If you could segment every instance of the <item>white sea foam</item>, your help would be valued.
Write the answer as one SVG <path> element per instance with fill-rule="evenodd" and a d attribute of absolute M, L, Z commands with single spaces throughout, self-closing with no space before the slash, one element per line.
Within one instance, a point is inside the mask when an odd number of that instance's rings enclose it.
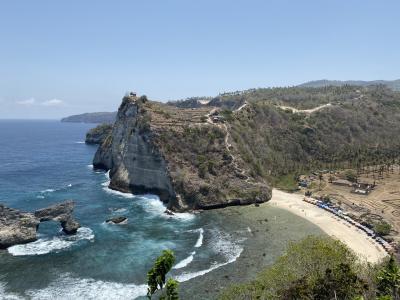
<path fill-rule="evenodd" d="M 134 195 L 130 193 L 126 193 L 111 189 L 108 187 L 110 183 L 110 181 L 109 181 L 102 183 L 103 187 L 103 190 L 108 193 L 114 195 L 121 197 L 128 198 L 132 198 L 136 197 Z"/>
<path fill-rule="evenodd" d="M 50 300 L 54 299 L 65 300 L 107 300 L 111 299 L 116 300 L 135 299 L 141 296 L 145 296 L 147 292 L 147 285 L 143 284 L 139 285 L 131 284 L 127 284 L 83 278 L 73 278 L 67 275 L 65 275 L 54 281 L 48 287 L 38 290 L 31 290 L 27 291 L 27 295 L 34 300 Z"/>
<path fill-rule="evenodd" d="M 178 269 L 183 268 L 190 264 L 193 260 L 196 253 L 194 250 L 188 257 L 182 260 L 173 267 L 173 269 Z"/>
<path fill-rule="evenodd" d="M 218 231 L 214 230 L 212 236 L 210 243 L 215 253 L 220 253 L 225 257 L 225 261 L 220 263 L 214 262 L 210 267 L 210 268 L 194 272 L 185 272 L 181 274 L 173 277 L 180 282 L 187 281 L 196 277 L 204 275 L 216 269 L 226 265 L 232 263 L 237 260 L 237 259 L 241 254 L 244 248 L 240 245 L 231 241 L 231 239 L 228 234 Z"/>
<path fill-rule="evenodd" d="M 91 164 L 87 165 L 88 168 L 92 170 L 93 170 L 93 164 Z"/>
<path fill-rule="evenodd" d="M 67 235 L 63 234 L 50 238 L 40 238 L 36 241 L 29 243 L 21 245 L 17 245 L 7 248 L 8 252 L 14 256 L 33 255 L 41 255 L 46 254 L 52 252 L 58 252 L 67 248 L 73 245 L 82 240 L 93 240 L 94 236 L 93 232 L 90 228 L 84 227 L 80 227 L 75 235 Z"/>
<path fill-rule="evenodd" d="M 194 278 L 200 276 L 204 275 L 216 269 L 226 265 L 232 263 L 237 260 L 238 256 L 239 257 L 243 250 L 243 248 L 239 248 L 238 247 L 236 255 L 230 257 L 228 261 L 221 263 L 216 263 L 212 264 L 210 268 L 207 269 L 194 272 L 185 272 L 181 274 L 174 277 L 177 281 L 182 282 L 184 282 Z"/>
<path fill-rule="evenodd" d="M 195 215 L 190 213 L 176 213 L 174 212 L 171 216 L 170 214 L 166 214 L 165 212 L 167 208 L 164 204 L 159 198 L 159 197 L 155 195 L 148 194 L 146 195 L 135 196 L 140 199 L 137 200 L 147 212 L 167 218 L 178 219 L 178 220 L 187 221 L 191 220 L 195 218 Z"/>
<path fill-rule="evenodd" d="M 159 198 L 158 196 L 149 194 L 147 195 L 143 195 L 135 196 L 138 198 L 137 203 L 138 203 L 143 207 L 145 211 L 152 214 L 166 216 L 166 217 L 170 215 L 163 214 L 165 213 L 166 207 L 163 203 Z"/>
<path fill-rule="evenodd" d="M 67 187 L 72 187 L 72 184 L 68 184 Z"/>
<path fill-rule="evenodd" d="M 122 213 L 127 211 L 127 209 L 125 208 L 120 208 L 116 209 L 112 209 L 110 210 L 114 213 Z"/>
<path fill-rule="evenodd" d="M 25 299 L 13 293 L 10 293 L 6 292 L 6 284 L 2 282 L 0 282 L 0 299 L 7 300 L 16 300 Z"/>
<path fill-rule="evenodd" d="M 85 142 L 83 141 L 77 141 L 74 143 L 79 144 L 85 144 Z"/>
<path fill-rule="evenodd" d="M 55 191 L 55 189 L 44 189 L 46 190 L 42 190 L 41 193 L 51 193 Z"/>
<path fill-rule="evenodd" d="M 204 231 L 203 228 L 199 228 L 198 230 L 199 232 L 199 236 L 194 247 L 198 248 L 202 246 L 203 242 L 203 235 Z"/>
<path fill-rule="evenodd" d="M 109 188 L 110 182 L 109 171 L 105 173 L 106 178 L 108 179 L 107 181 L 102 183 L 103 189 L 107 193 L 122 197 L 127 198 L 132 198 L 136 197 L 134 195 L 130 193 L 126 193 L 114 190 Z"/>
<path fill-rule="evenodd" d="M 195 217 L 195 215 L 191 213 L 173 213 L 175 214 L 171 217 L 173 217 L 180 220 L 185 221 L 189 221 L 194 219 Z"/>

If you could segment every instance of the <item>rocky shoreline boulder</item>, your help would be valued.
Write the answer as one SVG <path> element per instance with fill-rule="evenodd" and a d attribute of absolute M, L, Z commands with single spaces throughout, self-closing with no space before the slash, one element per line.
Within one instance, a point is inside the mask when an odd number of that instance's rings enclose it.
<path fill-rule="evenodd" d="M 22 244 L 34 241 L 36 240 L 36 236 L 37 228 L 40 222 L 33 214 L 29 213 L 24 213 L 17 210 L 6 207 L 0 204 L 0 249 L 5 248 L 17 244 Z"/>
<path fill-rule="evenodd" d="M 18 210 L 10 208 L 0 204 L 0 249 L 4 249 L 14 245 L 28 243 L 37 240 L 37 231 L 41 222 L 53 220 L 54 221 L 60 222 L 61 226 L 66 234 L 75 234 L 80 226 L 80 225 L 73 217 L 74 201 L 67 201 L 42 209 L 38 210 L 33 213 L 22 212 Z"/>
<path fill-rule="evenodd" d="M 117 216 L 106 220 L 106 223 L 111 224 L 127 224 L 128 218 L 123 216 Z"/>

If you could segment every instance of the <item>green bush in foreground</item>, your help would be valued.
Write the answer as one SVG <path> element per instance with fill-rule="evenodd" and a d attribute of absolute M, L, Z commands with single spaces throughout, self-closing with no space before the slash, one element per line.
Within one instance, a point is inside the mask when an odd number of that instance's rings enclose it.
<path fill-rule="evenodd" d="M 327 237 L 318 237 L 310 236 L 299 242 L 290 244 L 285 255 L 281 256 L 274 264 L 259 273 L 255 280 L 248 283 L 234 285 L 223 292 L 220 296 L 220 300 L 237 299 L 316 299 L 320 300 L 343 299 L 353 300 L 358 299 L 382 299 L 398 299 L 400 283 L 400 273 L 399 268 L 393 258 L 383 264 L 374 267 L 359 260 L 353 252 L 340 242 Z"/>
<path fill-rule="evenodd" d="M 148 280 L 148 288 L 147 296 L 150 300 L 152 296 L 157 290 L 162 290 L 166 282 L 166 275 L 171 269 L 175 261 L 174 253 L 170 250 L 164 250 L 161 255 L 156 260 L 153 267 L 149 270 L 147 274 Z M 178 294 L 177 290 L 178 286 L 178 282 L 171 278 L 167 281 L 166 288 L 166 295 L 162 295 L 159 299 L 172 300 L 178 300 Z"/>
<path fill-rule="evenodd" d="M 389 260 L 382 266 L 381 270 L 378 271 L 377 280 L 377 290 L 381 300 L 392 299 L 396 300 L 400 299 L 400 269 L 392 255 Z"/>

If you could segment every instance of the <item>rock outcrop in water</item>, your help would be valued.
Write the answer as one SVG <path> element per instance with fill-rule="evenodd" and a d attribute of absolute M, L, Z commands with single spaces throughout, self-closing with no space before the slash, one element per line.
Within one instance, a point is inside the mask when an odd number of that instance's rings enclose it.
<path fill-rule="evenodd" d="M 131 192 L 135 194 L 157 194 L 170 210 L 179 211 L 216 208 L 232 205 L 249 204 L 268 201 L 271 196 L 271 190 L 265 182 L 252 178 L 248 173 L 241 158 L 236 156 L 237 151 L 231 141 L 227 124 L 213 122 L 210 116 L 213 107 L 203 107 L 195 109 L 185 109 L 150 101 L 143 97 L 138 98 L 129 96 L 123 98 L 111 135 L 102 142 L 95 155 L 93 162 L 94 167 L 110 171 L 110 188 L 124 192 Z"/>
<path fill-rule="evenodd" d="M 36 240 L 36 234 L 37 228 L 40 222 L 33 214 L 29 213 L 24 213 L 17 210 L 6 207 L 0 204 L 0 249 L 6 248 L 13 245 L 18 244 L 22 244 L 34 241 Z"/>
<path fill-rule="evenodd" d="M 42 209 L 38 210 L 33 213 L 22 212 L 18 210 L 10 208 L 0 204 L 0 250 L 17 244 L 22 244 L 34 241 L 37 239 L 37 232 L 40 222 L 49 221 L 51 220 L 59 222 L 65 233 L 70 234 L 76 233 L 80 225 L 73 217 L 74 201 L 67 201 Z"/>
<path fill-rule="evenodd" d="M 73 217 L 74 201 L 65 201 L 65 202 L 53 205 L 49 207 L 35 211 L 34 215 L 40 222 L 47 221 L 51 221 L 49 220 L 60 222 L 64 232 L 68 234 L 73 234 L 77 231 L 80 226 L 79 224 Z"/>

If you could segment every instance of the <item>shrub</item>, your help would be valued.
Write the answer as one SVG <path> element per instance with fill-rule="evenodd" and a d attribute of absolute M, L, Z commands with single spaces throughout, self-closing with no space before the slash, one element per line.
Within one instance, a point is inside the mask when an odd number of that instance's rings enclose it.
<path fill-rule="evenodd" d="M 389 234 L 391 230 L 391 225 L 389 223 L 382 221 L 374 224 L 374 229 L 377 234 L 384 236 Z"/>
<path fill-rule="evenodd" d="M 147 274 L 148 282 L 147 281 L 148 286 L 148 290 L 147 295 L 150 300 L 152 296 L 158 289 L 162 290 L 166 280 L 166 275 L 171 269 L 175 261 L 174 253 L 170 250 L 163 250 L 162 255 L 157 258 L 152 269 L 149 270 Z M 173 285 L 175 284 L 170 283 Z"/>

